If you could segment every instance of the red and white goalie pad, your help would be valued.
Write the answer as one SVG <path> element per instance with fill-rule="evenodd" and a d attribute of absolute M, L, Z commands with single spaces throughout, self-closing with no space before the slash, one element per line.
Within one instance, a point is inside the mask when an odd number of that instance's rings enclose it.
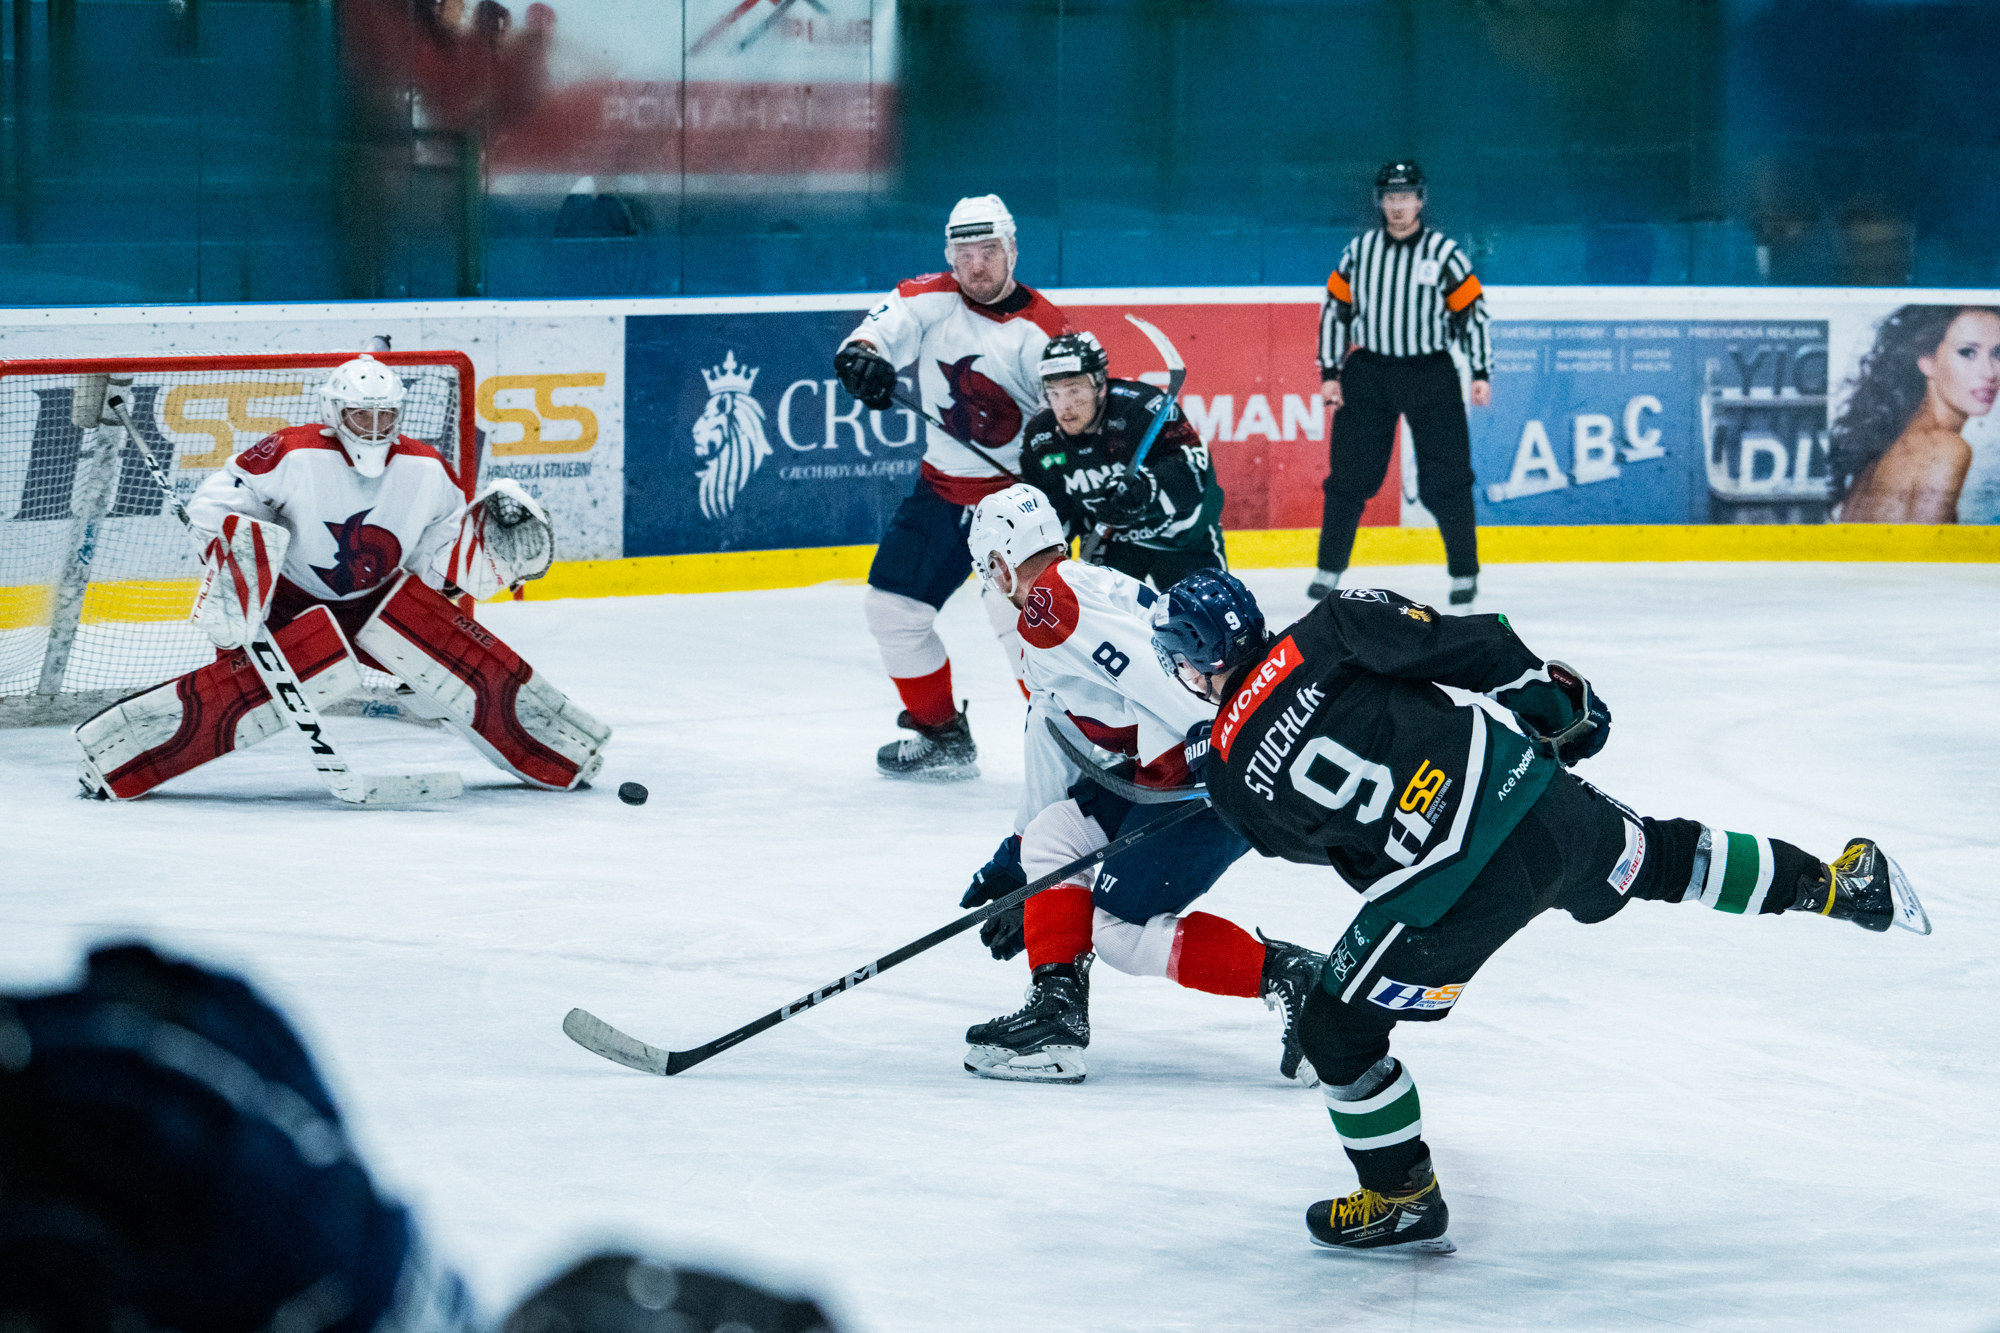
<path fill-rule="evenodd" d="M 578 707 L 495 636 L 434 589 L 405 574 L 355 637 L 355 644 L 407 684 L 454 729 L 494 762 L 534 785 L 552 789 L 572 789 L 596 773 L 611 729 Z"/>
<path fill-rule="evenodd" d="M 189 617 L 220 649 L 242 648 L 266 620 L 290 540 L 290 533 L 280 525 L 233 513 L 225 515 L 218 535 L 210 539 L 203 551 L 204 574 Z"/>
<path fill-rule="evenodd" d="M 475 499 L 462 516 L 456 538 L 433 557 L 429 581 L 434 586 L 454 586 L 480 600 L 546 574 L 553 560 L 553 530 L 546 511 L 515 480 L 503 479 L 492 483 Z"/>
<path fill-rule="evenodd" d="M 239 650 L 200 669 L 122 700 L 77 726 L 73 732 L 82 752 L 80 775 L 88 791 L 128 800 L 233 750 L 244 749 L 290 728 L 288 718 L 271 698 L 246 651 Z M 317 708 L 322 708 L 352 692 L 360 683 L 359 669 L 347 639 L 325 606 L 313 606 L 273 636 Z"/>

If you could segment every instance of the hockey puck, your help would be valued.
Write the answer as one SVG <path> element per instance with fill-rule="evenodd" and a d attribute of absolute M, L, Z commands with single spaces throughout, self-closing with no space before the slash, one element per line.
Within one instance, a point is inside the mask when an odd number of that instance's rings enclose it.
<path fill-rule="evenodd" d="M 642 805 L 647 801 L 649 793 L 646 787 L 636 782 L 624 782 L 618 789 L 617 794 L 624 803 L 635 806 Z"/>

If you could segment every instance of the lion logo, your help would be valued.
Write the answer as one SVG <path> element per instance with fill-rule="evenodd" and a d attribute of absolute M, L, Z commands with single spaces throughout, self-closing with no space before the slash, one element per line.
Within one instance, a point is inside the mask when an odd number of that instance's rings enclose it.
<path fill-rule="evenodd" d="M 738 366 L 731 349 L 721 366 L 701 371 L 710 395 L 704 411 L 692 428 L 696 457 L 709 460 L 697 474 L 701 513 L 710 520 L 721 520 L 732 511 L 736 498 L 758 468 L 773 452 L 766 435 L 764 409 L 750 394 L 758 369 Z"/>

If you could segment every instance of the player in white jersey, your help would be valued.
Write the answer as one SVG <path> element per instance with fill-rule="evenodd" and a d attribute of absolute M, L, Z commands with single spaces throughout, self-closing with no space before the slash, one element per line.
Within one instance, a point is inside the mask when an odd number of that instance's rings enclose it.
<path fill-rule="evenodd" d="M 1142 787 L 1172 788 L 1189 782 L 1183 739 L 1212 725 L 1213 709 L 1153 668 L 1152 613 L 1159 594 L 1123 573 L 1070 561 L 1062 522 L 1042 492 L 1023 483 L 981 500 L 972 518 L 968 544 L 985 583 L 1016 608 L 1031 704 L 1027 732 L 1027 787 L 1016 828 L 974 880 L 963 906 L 992 901 L 1174 810 L 1173 804 L 1138 804 L 1088 780 L 1064 755 L 1044 724 L 1052 718 L 1071 737 L 1132 758 L 1131 781 Z M 1087 1073 L 1079 1053 L 1088 1043 L 1088 967 L 1094 954 L 1122 972 L 1165 977 L 1191 989 L 1264 999 L 1286 1015 L 1281 1073 L 1300 1077 L 1296 1018 L 1325 958 L 1284 941 L 1265 941 L 1212 914 L 1185 911 L 1249 846 L 1205 811 L 988 922 L 981 935 L 999 959 L 1028 952 L 1032 981 L 1022 1010 L 969 1029 L 966 1069 L 982 1077 L 1021 1081 L 1079 1083 Z"/>
<path fill-rule="evenodd" d="M 459 596 L 485 597 L 545 573 L 553 555 L 553 534 L 542 508 L 513 481 L 496 482 L 469 505 L 436 451 L 396 431 L 406 387 L 392 369 L 364 355 L 337 368 L 322 389 L 329 423 L 279 430 L 233 458 L 200 486 L 188 506 L 195 534 L 205 542 L 205 574 L 192 617 L 219 646 L 217 662 L 116 703 L 77 728 L 85 790 L 94 795 L 128 800 L 207 761 L 275 734 L 284 724 L 242 648 L 264 623 L 317 702 L 331 702 L 359 684 L 358 663 L 395 674 L 427 711 L 458 731 L 496 763 L 537 786 L 567 790 L 595 773 L 609 732 L 453 603 Z"/>
<path fill-rule="evenodd" d="M 949 430 L 928 424 L 921 476 L 890 522 L 869 572 L 865 610 L 884 662 L 905 706 L 897 722 L 917 735 L 879 750 L 878 770 L 889 776 L 947 780 L 976 776 L 976 750 L 963 709 L 954 704 L 949 656 L 933 625 L 938 611 L 971 571 L 964 538 L 968 507 L 1018 480 L 1022 427 L 1042 406 L 1039 360 L 1047 341 L 1067 329 L 1062 311 L 1012 277 L 1017 253 L 1013 218 L 997 195 L 959 200 L 948 221 L 946 252 L 952 270 L 905 281 L 866 316 L 835 354 L 835 369 L 846 390 L 873 410 L 887 409 L 898 386 L 898 368 L 913 364 L 923 406 Z M 1012 657 L 1013 610 L 998 597 L 984 598 L 993 627 Z"/>

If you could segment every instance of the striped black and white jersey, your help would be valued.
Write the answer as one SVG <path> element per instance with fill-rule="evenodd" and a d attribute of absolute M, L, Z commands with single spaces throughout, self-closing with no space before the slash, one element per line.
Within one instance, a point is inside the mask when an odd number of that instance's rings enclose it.
<path fill-rule="evenodd" d="M 1412 357 L 1448 351 L 1454 341 L 1462 345 L 1475 379 L 1489 377 L 1490 346 L 1481 286 L 1463 252 L 1449 237 L 1425 227 L 1399 242 L 1378 226 L 1351 240 L 1329 280 L 1321 315 L 1318 362 L 1322 378 L 1336 378 L 1349 350 L 1362 349 L 1387 357 Z"/>

